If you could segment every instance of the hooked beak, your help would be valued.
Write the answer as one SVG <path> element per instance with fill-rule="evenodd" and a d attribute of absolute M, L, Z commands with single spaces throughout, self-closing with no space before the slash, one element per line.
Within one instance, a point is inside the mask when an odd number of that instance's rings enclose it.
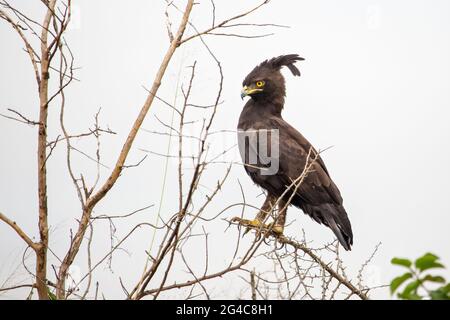
<path fill-rule="evenodd" d="M 254 93 L 263 91 L 263 89 L 257 88 L 253 88 L 245 86 L 244 86 L 241 91 L 241 99 Z"/>
<path fill-rule="evenodd" d="M 241 95 L 239 96 L 241 96 L 241 100 L 248 95 L 248 87 L 246 86 L 244 86 L 241 91 Z"/>

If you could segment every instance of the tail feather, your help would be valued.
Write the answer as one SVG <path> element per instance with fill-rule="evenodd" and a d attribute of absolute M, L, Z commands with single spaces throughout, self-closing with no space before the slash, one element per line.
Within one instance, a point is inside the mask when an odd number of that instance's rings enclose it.
<path fill-rule="evenodd" d="M 345 250 L 350 251 L 353 243 L 353 235 L 351 225 L 346 212 L 342 205 L 332 204 L 326 204 L 316 205 L 316 206 L 304 204 L 301 206 L 302 210 L 317 222 L 325 225 L 331 229 Z"/>
<path fill-rule="evenodd" d="M 339 241 L 344 248 L 345 250 L 350 251 L 351 249 L 351 245 L 353 244 L 353 240 L 351 236 L 349 238 L 349 236 L 336 222 L 333 218 L 332 219 L 328 219 L 327 223 L 330 228 L 336 236 Z"/>

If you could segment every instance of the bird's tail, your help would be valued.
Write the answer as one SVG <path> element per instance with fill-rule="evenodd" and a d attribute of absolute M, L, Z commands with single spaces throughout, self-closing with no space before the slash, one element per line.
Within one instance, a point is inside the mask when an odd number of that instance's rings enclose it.
<path fill-rule="evenodd" d="M 333 232 L 345 250 L 349 251 L 353 242 L 353 235 L 351 225 L 346 212 L 342 205 L 334 204 L 327 204 L 329 203 L 315 206 L 311 205 L 303 205 L 302 207 L 303 211 L 309 215 L 312 218 L 319 223 L 322 223 L 330 228 Z"/>

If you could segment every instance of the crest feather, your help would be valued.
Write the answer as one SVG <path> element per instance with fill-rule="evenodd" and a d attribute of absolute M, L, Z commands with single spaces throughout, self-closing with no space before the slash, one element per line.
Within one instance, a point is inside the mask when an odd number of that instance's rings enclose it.
<path fill-rule="evenodd" d="M 291 54 L 287 55 L 284 55 L 272 58 L 272 59 L 264 61 L 261 65 L 262 66 L 267 66 L 273 69 L 278 70 L 279 70 L 284 66 L 288 67 L 294 76 L 299 76 L 301 75 L 299 69 L 293 64 L 297 62 L 297 61 L 301 61 L 305 59 L 301 57 L 297 54 Z"/>
<path fill-rule="evenodd" d="M 290 70 L 294 76 L 301 76 L 299 69 L 294 65 L 297 61 L 301 61 L 305 59 L 296 54 L 289 54 L 287 55 L 283 55 L 266 60 L 261 63 L 254 68 L 246 77 L 243 82 L 243 85 L 247 85 L 252 81 L 259 80 L 259 78 L 264 77 L 270 76 L 274 73 L 278 73 L 282 67 L 286 66 Z"/>

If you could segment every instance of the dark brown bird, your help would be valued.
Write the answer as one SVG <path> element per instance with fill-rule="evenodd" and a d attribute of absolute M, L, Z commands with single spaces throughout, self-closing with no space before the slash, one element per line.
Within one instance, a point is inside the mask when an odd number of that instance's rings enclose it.
<path fill-rule="evenodd" d="M 284 106 L 286 92 L 285 81 L 280 69 L 285 66 L 296 76 L 300 76 L 300 72 L 294 63 L 304 59 L 295 54 L 290 54 L 277 57 L 264 61 L 253 69 L 244 80 L 241 97 L 250 96 L 241 113 L 238 125 L 238 142 L 245 169 L 255 183 L 267 191 L 267 197 L 260 211 L 254 220 L 245 220 L 237 218 L 239 222 L 255 228 L 263 226 L 269 212 L 277 205 L 279 213 L 271 227 L 275 233 L 283 233 L 286 216 L 287 207 L 290 203 L 299 208 L 317 222 L 325 225 L 331 229 L 346 250 L 350 250 L 353 243 L 353 237 L 351 225 L 343 205 L 343 200 L 337 187 L 332 180 L 322 159 L 308 141 L 294 128 L 283 119 L 281 113 Z"/>

